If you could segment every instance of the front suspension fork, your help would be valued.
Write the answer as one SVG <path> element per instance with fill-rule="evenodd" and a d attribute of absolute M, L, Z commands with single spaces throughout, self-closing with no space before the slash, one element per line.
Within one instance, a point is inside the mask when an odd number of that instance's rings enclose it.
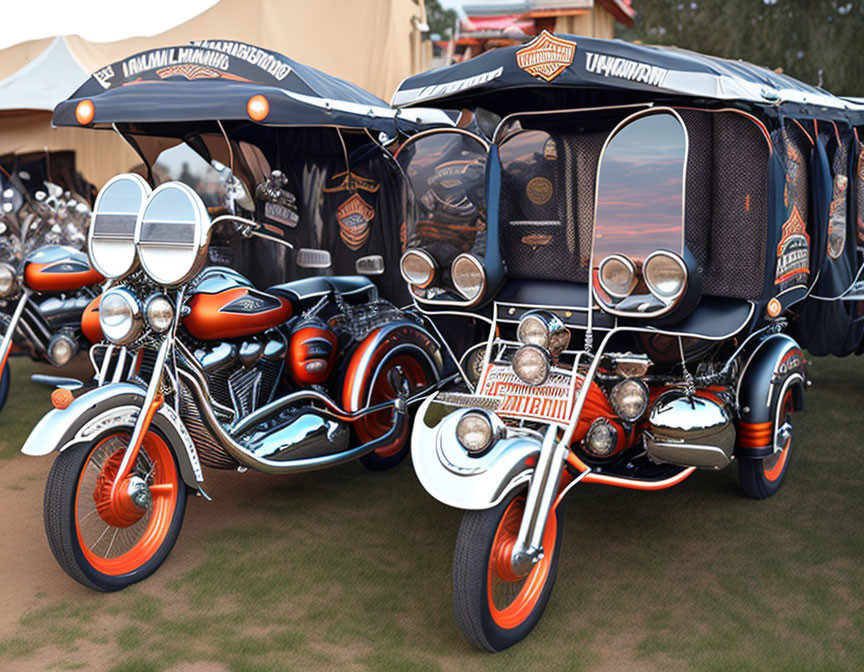
<path fill-rule="evenodd" d="M 31 289 L 25 288 L 10 318 L 6 332 L 0 342 L 0 377 L 2 377 L 11 348 L 15 332 L 18 324 L 31 294 Z"/>

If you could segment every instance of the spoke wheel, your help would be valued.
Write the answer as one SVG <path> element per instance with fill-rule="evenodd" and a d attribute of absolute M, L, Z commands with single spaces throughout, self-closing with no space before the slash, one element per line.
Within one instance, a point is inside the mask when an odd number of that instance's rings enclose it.
<path fill-rule="evenodd" d="M 391 359 L 382 367 L 373 383 L 369 397 L 369 405 L 373 406 L 393 399 L 398 395 L 391 386 L 388 377 L 390 370 L 398 366 L 403 369 L 412 394 L 428 385 L 429 377 L 423 364 L 415 358 L 407 355 L 398 355 Z M 408 432 L 404 441 L 387 448 L 381 448 L 361 458 L 361 462 L 370 470 L 385 470 L 397 465 L 407 455 L 410 432 Z M 385 434 L 392 426 L 392 411 L 388 409 L 371 414 L 360 419 L 354 425 L 355 431 L 359 440 L 364 443 L 371 441 Z"/>
<path fill-rule="evenodd" d="M 523 491 L 509 495 L 498 507 L 484 511 L 470 511 L 466 513 L 459 531 L 454 560 L 454 613 L 461 630 L 472 644 L 491 651 L 501 651 L 519 642 L 535 627 L 546 607 L 555 581 L 561 542 L 561 505 L 549 516 L 543 536 L 544 556 L 526 574 L 515 574 L 510 561 L 524 512 L 525 496 Z"/>
<path fill-rule="evenodd" d="M 739 464 L 739 475 L 743 490 L 749 496 L 754 498 L 763 499 L 773 496 L 779 489 L 785 477 L 793 444 L 793 435 L 791 427 L 791 417 L 794 409 L 791 390 L 787 390 L 782 402 L 782 410 L 779 416 L 780 425 L 789 427 L 788 435 L 782 450 L 763 459 L 740 459 Z"/>
<path fill-rule="evenodd" d="M 148 576 L 165 560 L 178 536 L 186 505 L 186 487 L 182 480 L 172 451 L 161 435 L 153 431 L 147 433 L 128 477 L 115 488 L 113 484 L 130 438 L 130 432 L 120 431 L 103 437 L 86 446 L 69 449 L 59 455 L 49 475 L 45 496 L 45 525 L 52 551 L 63 569 L 81 583 L 97 590 L 119 590 Z"/>

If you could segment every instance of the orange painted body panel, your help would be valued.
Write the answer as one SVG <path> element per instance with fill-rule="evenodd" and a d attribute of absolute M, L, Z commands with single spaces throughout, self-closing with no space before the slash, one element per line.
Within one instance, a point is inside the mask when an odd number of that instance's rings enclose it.
<path fill-rule="evenodd" d="M 25 284 L 36 292 L 44 292 L 67 291 L 77 289 L 102 282 L 104 278 L 99 272 L 92 268 L 85 270 L 71 272 L 62 270 L 69 263 L 66 259 L 48 263 L 28 263 L 25 269 Z"/>
<path fill-rule="evenodd" d="M 96 343 L 102 340 L 103 336 L 99 319 L 99 307 L 101 303 L 102 294 L 91 301 L 82 313 L 81 324 L 82 332 L 91 343 Z"/>
<path fill-rule="evenodd" d="M 337 354 L 337 336 L 330 330 L 315 326 L 305 326 L 292 333 L 287 361 L 287 365 L 293 379 L 300 385 L 312 385 L 324 383 L 330 377 Z M 307 371 L 307 364 L 314 360 L 326 360 L 326 365 L 319 370 Z M 321 340 L 327 342 L 316 345 L 315 341 Z M 329 346 L 329 354 L 322 353 Z M 315 352 L 320 348 L 322 352 Z"/>
<path fill-rule="evenodd" d="M 190 313 L 183 319 L 183 324 L 194 337 L 204 340 L 225 339 L 253 335 L 283 323 L 292 316 L 292 308 L 290 302 L 280 297 L 264 294 L 248 287 L 234 287 L 212 294 L 197 294 L 189 302 Z"/>

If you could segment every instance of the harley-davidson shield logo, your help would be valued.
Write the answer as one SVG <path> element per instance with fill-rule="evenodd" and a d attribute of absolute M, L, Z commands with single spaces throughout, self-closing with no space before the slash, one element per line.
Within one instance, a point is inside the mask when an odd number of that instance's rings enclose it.
<path fill-rule="evenodd" d="M 516 52 L 517 65 L 531 75 L 549 82 L 556 78 L 569 66 L 573 63 L 576 47 L 576 43 L 556 37 L 544 30 L 540 35 L 525 47 Z"/>
<path fill-rule="evenodd" d="M 337 219 L 340 229 L 340 235 L 346 246 L 353 250 L 358 250 L 365 244 L 368 239 L 370 231 L 370 223 L 375 215 L 375 211 L 359 194 L 355 193 L 337 208 Z"/>

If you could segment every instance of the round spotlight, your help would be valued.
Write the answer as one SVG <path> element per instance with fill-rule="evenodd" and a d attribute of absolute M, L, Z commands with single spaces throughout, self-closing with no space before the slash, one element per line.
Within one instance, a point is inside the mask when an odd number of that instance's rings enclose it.
<path fill-rule="evenodd" d="M 622 420 L 629 423 L 635 422 L 644 414 L 647 408 L 649 397 L 648 389 L 644 382 L 635 378 L 627 378 L 614 386 L 609 396 L 611 406 Z"/>
<path fill-rule="evenodd" d="M 610 456 L 616 449 L 618 444 L 618 431 L 609 421 L 604 418 L 598 418 L 590 426 L 583 442 L 583 447 L 586 452 L 592 456 L 602 458 Z"/>
<path fill-rule="evenodd" d="M 469 301 L 475 301 L 480 298 L 485 288 L 486 282 L 485 270 L 480 260 L 470 254 L 462 253 L 455 258 L 451 266 L 451 277 L 455 288 Z"/>
<path fill-rule="evenodd" d="M 75 114 L 76 119 L 80 125 L 88 125 L 93 121 L 95 114 L 95 107 L 93 101 L 86 99 L 81 101 L 76 105 Z"/>
<path fill-rule="evenodd" d="M 130 291 L 124 288 L 114 288 L 105 293 L 100 303 L 99 314 L 100 326 L 104 335 L 110 342 L 120 345 L 126 345 L 134 341 L 140 333 L 142 328 L 141 309 L 138 301 Z"/>
<path fill-rule="evenodd" d="M 482 412 L 471 411 L 462 416 L 457 424 L 456 431 L 457 437 L 460 443 L 470 455 L 478 455 L 483 453 L 491 446 L 494 436 L 494 431 L 492 423 L 487 415 Z"/>
<path fill-rule="evenodd" d="M 154 331 L 158 333 L 165 333 L 171 326 L 174 315 L 173 303 L 163 294 L 156 294 L 148 299 L 145 305 L 145 313 L 148 326 Z"/>
<path fill-rule="evenodd" d="M 428 287 L 433 281 L 435 276 L 436 266 L 434 259 L 425 250 L 417 249 L 409 249 L 403 255 L 400 262 L 400 270 L 404 280 L 408 283 L 417 287 L 422 288 Z"/>
<path fill-rule="evenodd" d="M 610 255 L 603 259 L 598 268 L 598 276 L 601 287 L 609 296 L 620 299 L 628 297 L 636 284 L 636 270 L 632 260 L 622 255 Z"/>
<path fill-rule="evenodd" d="M 5 263 L 0 263 L 0 297 L 7 297 L 13 294 L 18 289 L 18 282 L 17 275 L 14 268 L 10 265 Z"/>
<path fill-rule="evenodd" d="M 69 335 L 65 333 L 57 333 L 50 339 L 47 349 L 47 354 L 50 361 L 54 366 L 60 367 L 64 366 L 74 357 L 78 350 L 78 343 Z"/>
<path fill-rule="evenodd" d="M 548 379 L 551 368 L 550 356 L 546 350 L 536 345 L 523 345 L 515 354 L 512 361 L 512 368 L 517 377 L 527 384 L 536 386 L 544 383 Z"/>
<path fill-rule="evenodd" d="M 682 294 L 685 288 L 687 279 L 687 271 L 685 263 L 678 255 L 662 250 L 658 250 L 649 255 L 643 263 L 643 276 L 648 289 L 658 298 L 667 302 L 676 298 Z"/>
<path fill-rule="evenodd" d="M 250 98 L 247 103 L 247 113 L 250 118 L 255 121 L 263 121 L 269 114 L 270 108 L 269 103 L 266 97 L 258 93 Z"/>

